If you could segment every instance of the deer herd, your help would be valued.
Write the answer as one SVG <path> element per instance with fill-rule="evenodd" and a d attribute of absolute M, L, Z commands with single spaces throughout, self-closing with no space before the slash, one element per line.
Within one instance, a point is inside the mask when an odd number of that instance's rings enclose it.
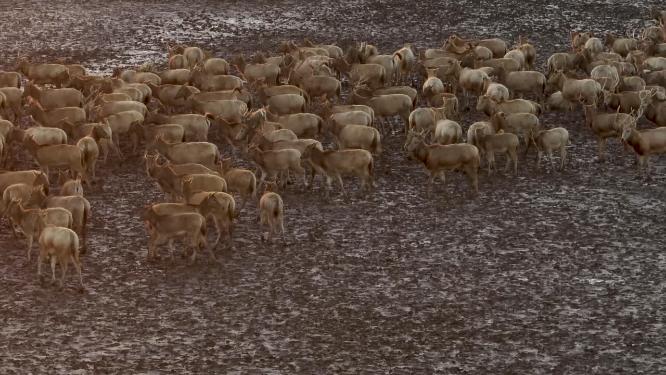
<path fill-rule="evenodd" d="M 141 155 L 147 175 L 166 196 L 165 201 L 145 207 L 140 217 L 149 236 L 147 259 L 159 258 L 158 246 L 166 244 L 174 262 L 174 240 L 180 240 L 186 246 L 184 253 L 194 262 L 199 251 L 206 250 L 215 261 L 215 248 L 222 243 L 232 249 L 234 225 L 249 201 L 257 202 L 259 225 L 267 229 L 269 242 L 277 235 L 285 242 L 284 203 L 280 194 L 301 184 L 311 190 L 318 174 L 327 198 L 335 182 L 346 196 L 343 177 L 358 176 L 363 194 L 375 190 L 374 167 L 383 150 L 382 137 L 402 136 L 392 128 L 399 124 L 404 127 L 403 153 L 424 166 L 429 175 L 426 192 L 431 196 L 435 179 L 444 180 L 446 171 L 462 171 L 469 179 L 471 195 L 479 192 L 478 170 L 484 162 L 490 176 L 495 170 L 497 155 L 506 155 L 506 170 L 518 174 L 519 148 L 536 148 L 538 170 L 546 154 L 554 170 L 554 153 L 559 153 L 559 169 L 565 169 L 570 132 L 564 127 L 546 128 L 540 121 L 541 114 L 554 111 L 583 111 L 585 123 L 573 125 L 597 139 L 599 161 L 605 160 L 607 140 L 616 138 L 635 153 L 640 173 L 650 174 L 649 156 L 666 153 L 666 11 L 652 10 L 656 24 L 627 37 L 609 34 L 601 38 L 589 32 L 571 32 L 571 50 L 550 55 L 544 72 L 535 71 L 537 49 L 522 36 L 512 48 L 500 38 L 466 39 L 452 34 L 441 47 L 417 50 L 409 43 L 392 53 L 383 54 L 370 43 L 355 43 L 344 50 L 335 44 L 282 42 L 274 56 L 256 53 L 250 61 L 239 55 L 225 61 L 193 46 L 169 46 L 165 69 L 157 69 L 161 62 L 148 63 L 134 69 L 116 69 L 111 76 L 89 75 L 82 65 L 36 63 L 20 57 L 15 71 L 0 71 L 0 162 L 6 171 L 0 172 L 0 211 L 15 236 L 25 236 L 29 263 L 33 242 L 39 243 L 38 274 L 42 281 L 42 262 L 50 260 L 54 283 L 56 263 L 61 265 L 61 287 L 70 262 L 74 264 L 83 290 L 80 254 L 86 251 L 91 206 L 83 191 L 99 184 L 97 165 L 128 162 L 128 155 Z M 469 124 L 460 123 L 460 112 L 475 110 L 487 119 Z M 25 151 L 40 168 L 15 171 Z M 209 218 L 213 222 L 216 236 L 212 245 L 207 240 Z M 643 117 L 656 126 L 639 131 L 636 124 Z M 53 170 L 57 170 L 57 193 L 50 188 Z M 254 164 L 255 171 L 240 167 Z"/>

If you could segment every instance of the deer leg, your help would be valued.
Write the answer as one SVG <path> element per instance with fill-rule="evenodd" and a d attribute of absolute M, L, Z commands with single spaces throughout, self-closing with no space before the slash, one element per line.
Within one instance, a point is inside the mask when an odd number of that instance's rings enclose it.
<path fill-rule="evenodd" d="M 60 260 L 60 264 L 62 273 L 60 283 L 60 288 L 63 288 L 68 268 L 69 260 L 70 259 L 66 259 L 64 260 Z"/>
<path fill-rule="evenodd" d="M 275 223 L 271 222 L 269 222 L 268 225 L 268 242 L 272 244 L 273 244 L 274 240 Z"/>
<path fill-rule="evenodd" d="M 57 260 L 55 256 L 51 256 L 50 261 L 52 273 L 52 279 L 51 283 L 54 284 L 56 283 L 55 270 L 56 262 Z"/>
<path fill-rule="evenodd" d="M 431 197 L 432 195 L 433 188 L 435 177 L 436 179 L 437 173 L 434 171 L 432 171 L 428 180 L 427 187 L 427 191 L 426 193 L 427 197 Z"/>
<path fill-rule="evenodd" d="M 346 191 L 345 192 L 343 181 L 340 174 L 338 174 L 337 173 L 336 178 L 339 184 L 343 195 L 346 196 L 347 196 Z"/>
<path fill-rule="evenodd" d="M 112 144 L 117 157 L 122 161 L 124 159 L 124 155 L 120 149 L 119 142 L 119 135 L 115 132 L 112 136 Z M 136 151 L 137 146 L 138 142 L 138 138 L 133 133 L 134 139 L 132 139 L 133 147 L 133 153 L 137 152 Z M 105 157 L 105 163 L 106 161 L 106 155 Z"/>
<path fill-rule="evenodd" d="M 504 153 L 505 161 L 505 166 L 503 172 L 504 173 L 506 173 L 509 169 L 512 158 L 511 154 L 509 150 L 508 150 Z M 493 159 L 493 172 L 495 172 L 498 170 L 497 165 L 496 159 Z"/>
<path fill-rule="evenodd" d="M 286 237 L 283 220 L 280 220 L 278 224 L 279 229 L 281 234 L 281 238 L 284 246 L 285 244 L 286 246 Z"/>
<path fill-rule="evenodd" d="M 38 277 L 41 283 L 42 281 L 43 283 L 42 266 L 42 265 L 44 261 L 44 256 L 42 252 L 40 252 L 38 259 Z"/>
<path fill-rule="evenodd" d="M 168 245 L 170 256 L 171 262 L 174 263 L 175 261 L 174 252 L 173 239 L 169 239 L 168 241 Z"/>
<path fill-rule="evenodd" d="M 330 196 L 330 192 L 332 189 L 332 178 L 330 175 L 326 174 L 326 189 L 325 196 L 328 198 Z"/>
<path fill-rule="evenodd" d="M 189 263 L 191 266 L 196 260 L 196 258 L 198 249 L 198 245 L 195 240 L 193 243 L 192 250 L 192 255 L 190 256 Z"/>
<path fill-rule="evenodd" d="M 214 242 L 211 247 L 212 248 L 216 248 L 219 243 L 221 237 L 222 229 L 221 231 L 221 226 L 216 217 L 213 216 L 213 221 L 215 225 L 216 229 L 216 238 Z"/>
<path fill-rule="evenodd" d="M 27 247 L 27 259 L 29 263 L 31 259 L 31 250 L 33 242 L 33 236 L 31 235 L 26 235 Z"/>
<path fill-rule="evenodd" d="M 315 168 L 313 164 L 310 164 L 311 171 L 311 175 L 309 185 L 310 190 L 312 190 L 314 185 L 314 180 L 316 173 L 316 172 Z"/>

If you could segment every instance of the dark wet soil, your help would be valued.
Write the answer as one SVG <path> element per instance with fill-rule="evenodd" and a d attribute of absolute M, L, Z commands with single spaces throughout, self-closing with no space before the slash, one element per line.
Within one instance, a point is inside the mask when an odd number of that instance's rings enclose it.
<path fill-rule="evenodd" d="M 323 199 L 318 185 L 313 193 L 292 184 L 284 195 L 288 246 L 261 243 L 254 201 L 243 212 L 237 225 L 235 249 L 216 249 L 222 264 L 211 264 L 205 254 L 191 267 L 186 261 L 149 263 L 145 261 L 147 238 L 137 213 L 141 206 L 164 199 L 145 173 L 138 157 L 121 166 L 101 165 L 104 187 L 85 192 L 94 207 L 88 253 L 83 258 L 86 293 L 78 294 L 71 274 L 64 290 L 38 285 L 35 262 L 26 267 L 23 241 L 14 241 L 4 221 L 0 235 L 0 373 L 41 373 L 92 374 L 105 373 L 209 373 L 576 374 L 657 374 L 666 372 L 666 289 L 665 158 L 654 158 L 652 180 L 639 178 L 631 155 L 611 140 L 608 163 L 596 163 L 596 144 L 579 113 L 543 115 L 546 127 L 565 126 L 571 134 L 570 159 L 566 171 L 535 171 L 534 153 L 520 159 L 518 176 L 482 173 L 479 197 L 470 199 L 465 178 L 451 173 L 432 199 L 425 198 L 426 175 L 421 166 L 404 158 L 401 133 L 385 139 L 385 154 L 376 162 L 377 191 L 373 196 Z M 60 57 L 107 73 L 112 67 L 166 59 L 164 43 L 175 41 L 203 46 L 219 55 L 275 49 L 280 40 L 308 38 L 323 42 L 368 40 L 389 53 L 408 41 L 420 48 L 438 46 L 453 31 L 469 37 L 496 36 L 513 41 L 522 33 L 537 45 L 540 65 L 553 52 L 566 49 L 569 29 L 622 32 L 646 25 L 647 7 L 657 1 L 640 2 L 641 6 L 619 1 L 566 1 L 532 4 L 511 0 L 484 2 L 464 0 L 411 2 L 347 1 L 323 4 L 299 0 L 275 2 L 75 1 L 0 1 L 0 64 L 10 69 L 17 52 L 48 62 Z M 462 122 L 465 129 L 479 114 L 467 115 Z M 346 185 L 354 192 L 359 183 L 350 181 Z"/>

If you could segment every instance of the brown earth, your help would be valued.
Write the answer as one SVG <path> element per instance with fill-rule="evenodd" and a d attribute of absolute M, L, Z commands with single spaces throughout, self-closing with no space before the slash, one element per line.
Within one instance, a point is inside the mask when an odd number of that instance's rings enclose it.
<path fill-rule="evenodd" d="M 38 285 L 35 262 L 25 267 L 24 242 L 13 239 L 4 220 L 0 237 L 0 368 L 2 373 L 373 373 L 656 374 L 666 372 L 665 256 L 666 159 L 654 158 L 653 180 L 638 177 L 632 156 L 611 140 L 609 163 L 595 163 L 595 143 L 580 114 L 546 114 L 541 120 L 547 127 L 564 126 L 571 132 L 570 161 L 566 171 L 535 171 L 534 154 L 520 160 L 518 176 L 482 174 L 478 198 L 466 197 L 467 183 L 461 175 L 448 173 L 446 185 L 438 185 L 434 199 L 425 199 L 423 167 L 404 158 L 402 133 L 385 139 L 385 153 L 377 162 L 377 191 L 374 196 L 324 199 L 319 191 L 306 192 L 292 184 L 284 195 L 289 246 L 262 244 L 253 202 L 237 222 L 235 250 L 217 249 L 222 264 L 212 264 L 204 254 L 193 267 L 180 258 L 175 264 L 145 262 L 147 238 L 138 216 L 138 207 L 163 199 L 157 188 L 145 175 L 138 156 L 122 166 L 102 165 L 103 188 L 86 192 L 94 208 L 88 254 L 83 257 L 86 292 L 78 295 L 71 274 L 65 290 Z M 647 25 L 647 9 L 623 2 L 569 0 L 535 5 L 513 0 L 485 2 L 467 0 L 414 2 L 342 1 L 324 5 L 301 0 L 274 2 L 70 1 L 0 1 L 0 63 L 10 69 L 17 52 L 45 62 L 60 58 L 83 63 L 97 71 L 164 58 L 164 41 L 198 44 L 226 57 L 241 51 L 274 50 L 279 40 L 308 38 L 345 45 L 354 40 L 368 40 L 389 52 L 410 41 L 420 48 L 438 46 L 452 31 L 470 37 L 495 35 L 511 41 L 526 34 L 538 47 L 540 65 L 550 53 L 566 49 L 569 29 L 623 32 Z M 469 125 L 479 114 L 467 114 L 462 124 Z M 354 191 L 358 183 L 346 183 Z"/>

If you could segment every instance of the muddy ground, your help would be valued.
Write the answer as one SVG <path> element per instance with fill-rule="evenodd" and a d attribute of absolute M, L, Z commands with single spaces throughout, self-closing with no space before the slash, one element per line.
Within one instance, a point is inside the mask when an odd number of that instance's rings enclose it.
<path fill-rule="evenodd" d="M 262 244 L 256 221 L 256 203 L 250 203 L 237 224 L 235 250 L 216 249 L 222 264 L 212 264 L 205 255 L 194 265 L 145 262 L 147 238 L 137 214 L 140 206 L 163 199 L 156 186 L 146 178 L 138 157 L 121 166 L 101 165 L 104 187 L 85 192 L 94 207 L 88 253 L 83 257 L 86 292 L 78 295 L 71 274 L 65 290 L 38 285 L 35 262 L 25 267 L 24 243 L 13 239 L 4 222 L 0 236 L 0 367 L 2 373 L 263 373 L 628 374 L 666 373 L 666 272 L 665 236 L 666 158 L 655 158 L 653 180 L 638 177 L 631 155 L 611 140 L 609 162 L 595 163 L 595 145 L 580 113 L 543 115 L 542 121 L 547 127 L 564 126 L 571 132 L 570 160 L 565 171 L 535 171 L 534 154 L 521 158 L 518 176 L 482 174 L 478 198 L 468 198 L 465 178 L 451 173 L 432 199 L 425 198 L 423 167 L 404 158 L 401 133 L 385 139 L 385 153 L 376 163 L 377 192 L 373 196 L 323 199 L 319 191 L 304 192 L 299 184 L 284 192 L 288 246 Z M 114 67 L 165 58 L 164 41 L 177 41 L 203 46 L 225 57 L 239 51 L 274 50 L 279 40 L 307 38 L 327 42 L 372 41 L 386 52 L 412 41 L 419 48 L 438 45 L 453 31 L 470 37 L 495 35 L 513 41 L 520 34 L 527 35 L 538 47 L 540 65 L 550 53 L 566 49 L 569 29 L 622 32 L 646 25 L 646 8 L 657 1 L 644 1 L 638 6 L 625 1 L 559 1 L 534 5 L 512 0 L 485 2 L 464 0 L 415 2 L 343 1 L 323 5 L 307 1 L 258 2 L 94 1 L 0 1 L 0 62 L 8 69 L 18 52 L 46 61 L 62 58 L 106 72 Z M 462 122 L 467 127 L 479 114 L 467 114 Z"/>

